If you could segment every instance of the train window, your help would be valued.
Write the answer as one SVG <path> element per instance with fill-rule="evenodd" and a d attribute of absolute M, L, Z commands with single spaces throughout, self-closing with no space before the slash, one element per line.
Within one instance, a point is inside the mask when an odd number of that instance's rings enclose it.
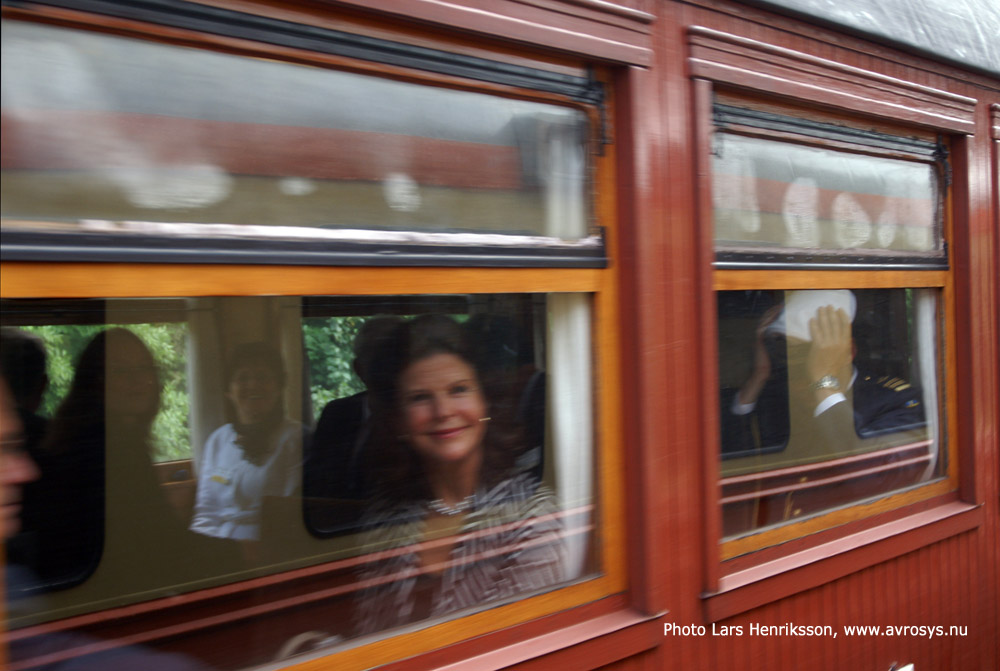
<path fill-rule="evenodd" d="M 41 233 L 43 245 L 66 251 L 65 235 L 88 236 L 91 256 L 129 249 L 133 260 L 152 244 L 203 262 L 211 248 L 248 255 L 247 239 L 268 240 L 270 247 L 256 261 L 274 263 L 275 243 L 312 261 L 344 262 L 345 249 L 381 262 L 405 263 L 405 255 L 384 246 L 415 246 L 423 255 L 491 248 L 529 248 L 536 264 L 557 263 L 545 256 L 600 257 L 601 242 L 591 229 L 588 182 L 592 123 L 583 105 L 556 104 L 401 80 L 16 21 L 3 22 L 3 76 L 5 132 L 2 209 L 9 255 L 20 240 L 29 249 Z M 580 91 L 594 83 L 577 77 Z"/>
<path fill-rule="evenodd" d="M 946 147 L 936 137 L 809 114 L 721 92 L 714 107 L 715 130 L 711 150 L 718 341 L 722 556 L 730 558 L 847 521 L 874 502 L 896 495 L 899 501 L 930 497 L 955 487 L 947 479 L 955 473 L 943 417 L 946 397 L 944 368 L 949 286 L 945 200 L 948 167 Z"/>
<path fill-rule="evenodd" d="M 1 306 L 5 338 L 26 338 L 50 353 L 50 369 L 70 365 L 71 383 L 51 415 L 32 407 L 41 434 L 28 447 L 42 475 L 25 490 L 21 532 L 8 543 L 8 559 L 23 577 L 8 588 L 10 626 L 15 630 L 59 620 L 166 597 L 189 599 L 188 619 L 196 620 L 201 607 L 216 616 L 237 585 L 242 596 L 282 615 L 282 626 L 258 638 L 278 643 L 204 660 L 219 669 L 270 662 L 291 628 L 322 633 L 323 646 L 352 646 L 356 639 L 502 604 L 597 574 L 602 568 L 590 529 L 595 517 L 591 294 L 578 292 L 344 297 L 196 297 L 168 300 L 175 320 L 168 326 L 138 323 L 163 300 L 135 299 L 71 300 L 60 301 L 59 322 L 89 322 L 88 327 L 37 325 L 40 301 L 5 298 Z M 190 436 L 191 454 L 165 471 L 153 463 L 157 426 Z M 242 633 L 274 626 L 235 605 L 228 616 Z M 19 662 L 38 654 L 32 637 L 12 644 L 12 658 Z M 183 351 L 187 375 L 174 381 L 166 363 Z M 172 410 L 170 394 L 183 396 L 190 414 Z M 54 350 L 60 346 L 78 352 L 69 365 Z M 306 582 L 310 596 L 282 606 L 293 595 L 301 596 Z M 132 315 L 124 327 L 114 325 L 121 314 Z"/>
<path fill-rule="evenodd" d="M 937 360 L 938 324 L 937 291 L 905 289 L 719 292 L 719 326 L 723 536 L 733 537 L 932 480 L 944 474 L 947 454 L 939 448 Z"/>
<path fill-rule="evenodd" d="M 944 149 L 933 141 L 798 119 L 784 115 L 717 103 L 712 166 L 714 233 L 717 256 L 720 262 L 751 261 L 765 255 L 772 263 L 777 259 L 793 262 L 805 258 L 810 263 L 924 264 L 932 266 L 946 264 L 942 233 L 943 211 L 942 181 L 947 169 Z"/>
<path fill-rule="evenodd" d="M 42 8 L 19 9 L 3 22 L 2 323 L 9 334 L 48 352 L 51 401 L 21 408 L 37 420 L 39 440 L 29 448 L 41 475 L 25 488 L 21 531 L 8 544 L 10 658 L 23 668 L 82 658 L 99 667 L 105 655 L 176 651 L 212 668 L 239 669 L 337 653 L 337 668 L 366 668 L 592 604 L 626 589 L 617 403 L 615 274 L 609 272 L 603 225 L 612 223 L 614 167 L 601 153 L 608 118 L 601 73 L 581 61 L 488 49 L 364 24 L 357 35 L 332 28 L 352 25 L 193 3 L 107 3 L 100 11 L 71 1 L 73 19 L 50 21 Z"/>

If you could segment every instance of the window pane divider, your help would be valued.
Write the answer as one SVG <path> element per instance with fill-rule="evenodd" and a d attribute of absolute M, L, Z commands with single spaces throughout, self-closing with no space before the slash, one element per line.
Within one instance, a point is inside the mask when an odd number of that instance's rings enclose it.
<path fill-rule="evenodd" d="M 807 270 L 812 272 L 825 270 L 844 271 L 856 270 L 860 271 L 869 270 L 881 272 L 889 270 L 929 271 L 949 269 L 947 258 L 922 263 L 894 256 L 892 260 L 880 259 L 876 256 L 859 256 L 837 261 L 837 255 L 826 255 L 800 258 L 793 254 L 767 254 L 728 252 L 720 250 L 717 254 L 717 259 L 712 266 L 718 270 Z"/>
<path fill-rule="evenodd" d="M 503 242 L 503 234 L 437 234 L 442 243 L 324 241 L 320 239 L 231 238 L 172 236 L 133 234 L 125 235 L 27 231 L 9 229 L 4 231 L 4 244 L 1 258 L 6 261 L 53 261 L 167 263 L 219 263 L 301 265 L 400 266 L 552 267 L 557 268 L 606 267 L 608 262 L 602 237 L 595 236 L 578 242 L 563 242 L 557 239 L 522 237 L 524 244 L 494 244 L 498 239 Z M 413 236 L 434 237 L 426 232 L 412 232 Z M 533 238 L 549 244 L 530 244 Z M 468 240 L 472 244 L 462 244 L 460 240 Z"/>
<path fill-rule="evenodd" d="M 753 289 L 774 290 L 864 288 L 921 288 L 944 287 L 948 282 L 949 274 L 947 270 L 842 270 L 716 270 L 713 276 L 713 291 Z"/>
<path fill-rule="evenodd" d="M 438 293 L 594 292 L 604 289 L 608 281 L 601 269 L 505 268 L 409 268 L 280 266 L 276 265 L 105 264 L 99 273 L 97 263 L 58 263 L 2 262 L 0 272 L 4 276 L 3 297 L 8 298 L 123 297 L 232 296 L 262 295 L 400 295 Z"/>

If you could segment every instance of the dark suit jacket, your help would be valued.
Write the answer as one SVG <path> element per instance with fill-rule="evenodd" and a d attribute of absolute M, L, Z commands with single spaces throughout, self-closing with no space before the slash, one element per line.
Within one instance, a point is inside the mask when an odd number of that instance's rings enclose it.
<path fill-rule="evenodd" d="M 324 407 L 312 438 L 306 449 L 303 473 L 304 514 L 307 527 L 315 535 L 326 536 L 349 532 L 357 521 L 349 506 L 340 506 L 338 502 L 367 500 L 371 495 L 371 482 L 367 461 L 368 436 L 367 391 L 352 396 L 333 400 Z"/>

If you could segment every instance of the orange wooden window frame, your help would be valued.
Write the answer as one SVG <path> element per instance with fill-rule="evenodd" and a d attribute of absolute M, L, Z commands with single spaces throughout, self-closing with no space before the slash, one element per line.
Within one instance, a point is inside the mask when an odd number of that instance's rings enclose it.
<path fill-rule="evenodd" d="M 0 268 L 3 278 L 2 298 L 87 298 L 207 295 L 314 294 L 370 295 L 413 294 L 415 286 L 427 293 L 460 293 L 583 292 L 593 295 L 592 314 L 594 351 L 595 429 L 597 451 L 595 465 L 601 475 L 596 481 L 595 499 L 600 502 L 595 535 L 600 545 L 601 574 L 592 579 L 461 618 L 461 627 L 451 621 L 336 653 L 337 668 L 362 668 L 432 650 L 622 592 L 626 589 L 623 487 L 620 411 L 616 284 L 614 273 L 596 270 L 363 268 L 101 264 L 2 263 Z M 320 668 L 331 661 L 326 658 L 301 664 L 302 669 Z"/>
<path fill-rule="evenodd" d="M 956 369 L 954 345 L 955 339 L 955 316 L 953 283 L 949 271 L 815 271 L 801 270 L 779 271 L 737 271 L 721 270 L 714 273 L 713 289 L 719 291 L 754 288 L 782 290 L 807 289 L 928 288 L 937 288 L 942 292 L 939 307 L 943 312 L 944 342 L 939 345 L 938 354 L 944 374 L 941 432 L 939 439 L 947 451 L 947 472 L 945 478 L 868 503 L 861 503 L 722 542 L 720 549 L 722 559 L 727 560 L 864 517 L 929 499 L 959 489 L 958 444 L 954 421 L 946 421 L 956 416 L 956 375 L 948 373 Z"/>
<path fill-rule="evenodd" d="M 694 79 L 695 145 L 701 258 L 704 264 L 701 286 L 712 300 L 706 300 L 701 314 L 709 343 L 717 340 L 714 296 L 717 291 L 749 289 L 939 288 L 944 327 L 939 356 L 944 373 L 941 440 L 949 453 L 946 477 L 869 503 L 860 503 L 729 540 L 721 540 L 721 507 L 719 495 L 718 363 L 712 348 L 705 349 L 702 360 L 705 377 L 703 404 L 706 409 L 705 432 L 709 438 L 703 460 L 706 482 L 706 554 L 708 558 L 707 587 L 712 594 L 724 585 L 726 574 L 775 558 L 779 545 L 798 547 L 791 541 L 838 527 L 845 529 L 886 512 L 913 507 L 924 502 L 957 496 L 960 489 L 960 454 L 969 454 L 960 448 L 954 420 L 956 416 L 956 300 L 953 270 L 711 270 L 714 253 L 711 188 L 712 105 L 716 99 L 813 119 L 824 119 L 839 123 L 874 125 L 887 133 L 913 128 L 913 134 L 929 138 L 936 132 L 955 135 L 970 131 L 975 101 L 896 80 L 782 48 L 697 26 L 688 30 L 692 51 L 689 61 Z M 901 113 L 898 104 L 886 105 L 876 102 L 885 95 L 879 87 L 890 87 L 910 100 L 911 110 Z M 952 240 L 955 232 L 951 189 L 945 194 L 944 240 Z M 796 72 L 805 65 L 818 75 L 807 83 Z M 824 112 L 813 111 L 817 100 L 825 104 Z"/>
<path fill-rule="evenodd" d="M 399 268 L 257 265 L 0 262 L 1 298 L 89 298 L 284 295 L 357 295 L 581 292 L 591 294 L 594 371 L 594 413 L 597 516 L 595 533 L 600 553 L 600 574 L 547 592 L 403 634 L 388 634 L 378 642 L 350 643 L 346 649 L 322 651 L 306 661 L 288 666 L 293 669 L 365 668 L 425 653 L 505 628 L 579 607 L 627 591 L 622 408 L 620 365 L 618 274 L 611 269 Z M 582 107 L 596 120 L 596 111 L 554 95 L 385 66 L 229 38 L 52 8 L 29 10 L 5 8 L 3 15 L 241 54 L 358 71 L 431 85 L 454 87 Z M 593 166 L 596 217 L 607 229 L 608 258 L 616 258 L 614 148 L 607 146 Z M 583 71 L 583 67 L 558 59 L 531 56 L 532 63 L 547 69 Z M 417 36 L 445 49 L 452 42 L 438 37 Z"/>

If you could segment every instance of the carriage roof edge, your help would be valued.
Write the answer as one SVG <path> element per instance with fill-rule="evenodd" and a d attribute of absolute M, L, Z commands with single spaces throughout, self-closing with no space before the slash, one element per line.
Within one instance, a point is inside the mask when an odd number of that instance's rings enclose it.
<path fill-rule="evenodd" d="M 825 25 L 847 30 L 862 36 L 994 76 L 1000 76 L 1000 3 L 995 0 L 862 0 L 739 0 L 741 2 Z"/>

